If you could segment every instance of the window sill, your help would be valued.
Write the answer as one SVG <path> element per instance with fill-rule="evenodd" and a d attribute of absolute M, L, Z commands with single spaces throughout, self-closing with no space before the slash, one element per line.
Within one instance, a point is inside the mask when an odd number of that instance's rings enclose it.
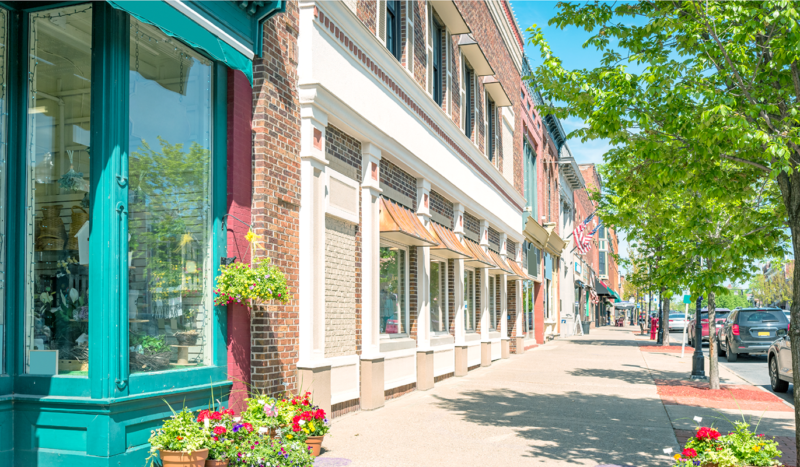
<path fill-rule="evenodd" d="M 501 337 L 501 333 L 498 331 L 490 331 L 489 334 L 489 339 L 491 340 L 500 339 Z"/>
<path fill-rule="evenodd" d="M 480 334 L 474 331 L 468 331 L 465 336 L 465 342 L 480 341 Z"/>
<path fill-rule="evenodd" d="M 435 347 L 452 344 L 454 343 L 454 337 L 449 334 L 443 334 L 439 336 L 433 336 L 431 339 L 431 347 Z"/>
<path fill-rule="evenodd" d="M 381 337 L 380 345 L 379 345 L 381 353 L 392 352 L 402 350 L 410 349 L 416 347 L 416 341 L 406 336 L 402 336 L 395 338 Z"/>

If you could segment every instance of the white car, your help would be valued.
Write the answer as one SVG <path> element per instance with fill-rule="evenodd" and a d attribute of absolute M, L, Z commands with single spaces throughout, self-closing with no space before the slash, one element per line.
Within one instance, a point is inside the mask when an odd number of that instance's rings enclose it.
<path fill-rule="evenodd" d="M 684 313 L 670 313 L 669 318 L 668 327 L 669 331 L 682 331 L 684 326 L 686 322 Z"/>

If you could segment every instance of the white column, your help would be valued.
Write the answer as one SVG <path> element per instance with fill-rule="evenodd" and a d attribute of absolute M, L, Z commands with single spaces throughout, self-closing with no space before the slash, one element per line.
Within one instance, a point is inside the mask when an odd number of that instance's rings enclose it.
<path fill-rule="evenodd" d="M 500 323 L 499 330 L 501 334 L 501 338 L 508 338 L 508 314 L 507 293 L 508 275 L 503 275 L 499 276 L 497 285 L 500 289 Z M 507 250 L 507 234 L 501 232 L 500 237 L 500 255 L 503 260 L 508 261 Z"/>
<path fill-rule="evenodd" d="M 430 319 L 430 247 L 417 247 L 417 336 L 417 349 L 429 349 L 431 340 Z M 417 217 L 427 229 L 430 223 L 430 197 L 431 185 L 429 181 L 421 178 L 417 180 Z"/>
<path fill-rule="evenodd" d="M 479 312 L 479 326 L 480 337 L 482 342 L 488 342 L 489 340 L 489 269 L 487 268 L 482 268 L 478 270 L 481 279 L 480 288 L 481 305 Z M 489 225 L 487 220 L 479 220 L 480 241 L 480 245 L 484 252 L 488 254 L 489 244 L 488 233 Z"/>
<path fill-rule="evenodd" d="M 465 343 L 465 337 L 464 284 L 464 259 L 455 260 L 454 275 L 454 310 L 455 314 L 454 321 L 454 340 L 456 345 Z M 454 213 L 454 232 L 459 240 L 463 242 L 464 232 L 464 215 L 465 209 L 463 205 L 459 203 L 454 203 L 453 207 Z"/>
<path fill-rule="evenodd" d="M 379 345 L 379 289 L 380 285 L 379 268 L 379 253 L 380 243 L 379 220 L 379 198 L 382 191 L 379 186 L 379 175 L 381 155 L 381 149 L 371 143 L 362 143 L 362 278 L 362 358 L 374 358 L 380 356 Z"/>
<path fill-rule="evenodd" d="M 299 214 L 299 261 L 300 265 L 299 288 L 299 356 L 298 367 L 307 366 L 324 361 L 325 333 L 325 286 L 324 263 L 325 231 L 325 206 L 324 202 L 327 159 L 325 155 L 325 138 L 328 115 L 313 106 L 304 106 L 301 110 L 301 194 Z"/>

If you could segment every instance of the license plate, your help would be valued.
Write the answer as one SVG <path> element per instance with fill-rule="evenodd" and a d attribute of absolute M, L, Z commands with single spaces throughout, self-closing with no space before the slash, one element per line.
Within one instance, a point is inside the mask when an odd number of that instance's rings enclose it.
<path fill-rule="evenodd" d="M 770 332 L 758 332 L 758 336 L 769 336 L 770 334 Z"/>

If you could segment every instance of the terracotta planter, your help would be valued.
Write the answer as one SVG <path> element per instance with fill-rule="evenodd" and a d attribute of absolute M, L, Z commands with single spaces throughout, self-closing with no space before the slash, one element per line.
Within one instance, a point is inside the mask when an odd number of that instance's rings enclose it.
<path fill-rule="evenodd" d="M 311 448 L 311 456 L 316 457 L 320 455 L 321 446 L 324 436 L 310 436 L 305 440 L 307 446 Z"/>
<path fill-rule="evenodd" d="M 205 462 L 205 467 L 228 467 L 229 463 L 228 459 L 221 460 L 211 459 L 207 459 Z"/>
<path fill-rule="evenodd" d="M 190 453 L 185 451 L 168 451 L 162 450 L 159 452 L 163 467 L 204 467 L 208 454 L 208 449 L 194 451 Z"/>

